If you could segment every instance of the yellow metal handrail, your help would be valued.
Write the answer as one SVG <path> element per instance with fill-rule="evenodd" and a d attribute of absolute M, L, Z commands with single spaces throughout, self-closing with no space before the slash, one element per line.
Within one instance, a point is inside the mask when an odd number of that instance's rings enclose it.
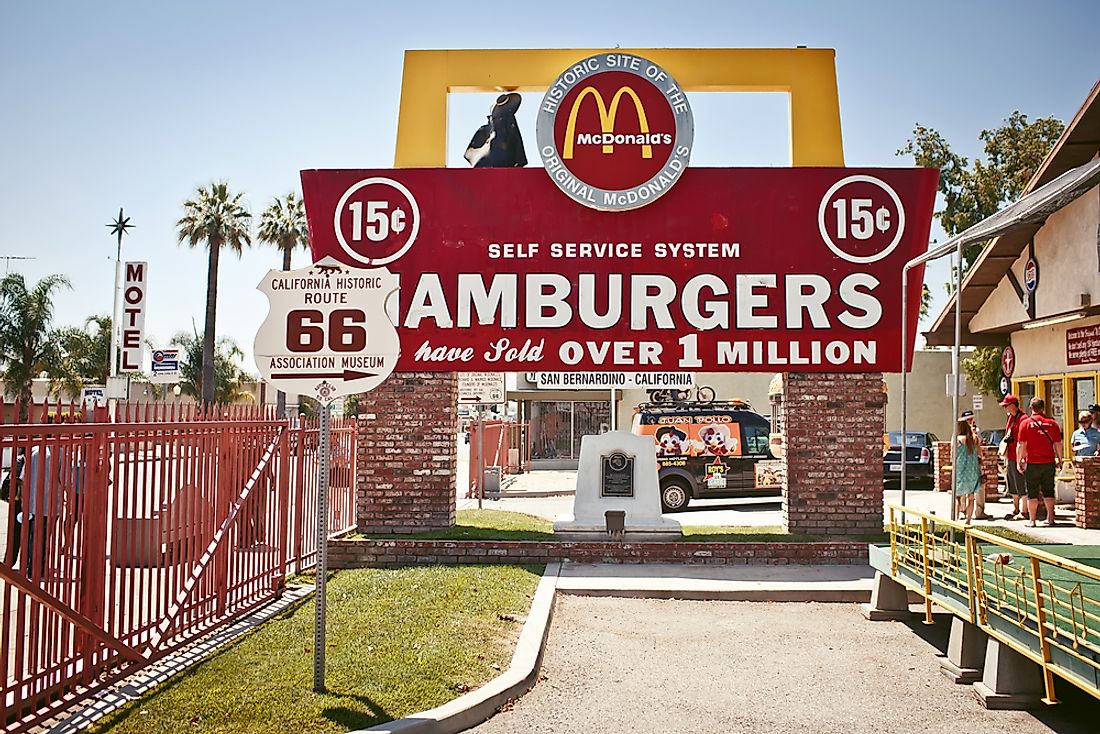
<path fill-rule="evenodd" d="M 1089 638 L 1100 630 L 1100 599 L 1088 597 L 1086 584 L 1100 584 L 1100 569 L 925 512 L 892 504 L 888 506 L 891 549 L 891 574 L 897 582 L 923 595 L 926 623 L 931 623 L 933 603 L 980 627 L 985 633 L 1042 666 L 1046 703 L 1056 703 L 1053 678 L 1056 674 L 1100 699 L 1100 690 L 1095 682 L 1100 671 L 1100 643 Z M 957 593 L 968 598 L 968 610 L 962 611 L 952 596 Z M 1054 659 L 1055 652 L 1070 665 L 1091 671 L 1088 675 L 1070 668 Z M 1048 575 L 1053 568 L 1072 576 L 1068 579 L 1052 578 Z M 1018 628 L 1024 635 L 1019 637 L 1006 632 L 1006 626 Z M 1038 649 L 1022 641 L 1036 637 Z M 989 554 L 986 547 L 993 546 L 1005 552 Z M 917 520 L 897 523 L 896 515 Z M 952 595 L 935 592 L 934 583 Z"/>

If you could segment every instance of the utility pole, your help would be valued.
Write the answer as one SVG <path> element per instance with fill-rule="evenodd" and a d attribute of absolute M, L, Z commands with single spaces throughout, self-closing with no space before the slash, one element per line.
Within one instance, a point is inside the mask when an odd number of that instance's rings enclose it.
<path fill-rule="evenodd" d="M 117 236 L 114 288 L 109 363 L 109 374 L 113 377 L 118 375 L 118 344 L 120 325 L 120 294 L 122 274 L 121 253 L 122 240 L 127 231 L 132 228 L 129 217 L 124 217 L 123 208 L 120 208 L 117 220 L 105 226 L 111 228 L 110 234 Z"/>
<path fill-rule="evenodd" d="M 0 260 L 1 259 L 5 260 L 5 275 L 10 274 L 10 265 L 12 260 L 30 260 L 37 259 L 36 257 L 26 256 L 0 256 Z"/>

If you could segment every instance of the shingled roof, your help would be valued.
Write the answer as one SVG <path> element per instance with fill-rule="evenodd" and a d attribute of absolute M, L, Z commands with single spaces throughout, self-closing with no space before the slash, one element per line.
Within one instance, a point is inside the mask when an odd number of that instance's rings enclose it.
<path fill-rule="evenodd" d="M 967 273 L 962 286 L 961 300 L 962 344 L 979 346 L 1008 344 L 1008 335 L 1014 328 L 1008 325 L 998 330 L 981 332 L 976 334 L 970 332 L 969 323 L 1026 248 L 1038 230 L 1042 227 L 1041 223 L 1020 228 L 994 239 Z M 1068 171 L 1092 160 L 1100 150 L 1100 83 L 1098 80 L 1077 113 L 1025 189 L 1025 195 Z M 954 344 L 954 319 L 955 297 L 951 296 L 929 331 L 924 332 L 927 344 L 931 346 L 943 346 Z"/>

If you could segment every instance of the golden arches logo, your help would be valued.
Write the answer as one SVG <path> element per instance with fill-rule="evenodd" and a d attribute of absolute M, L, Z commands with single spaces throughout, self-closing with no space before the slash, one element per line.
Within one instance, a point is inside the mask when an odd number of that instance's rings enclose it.
<path fill-rule="evenodd" d="M 624 85 L 618 89 L 612 98 L 610 107 L 606 106 L 600 92 L 592 86 L 585 87 L 576 98 L 570 112 L 565 133 L 564 149 L 562 155 L 562 159 L 572 159 L 574 154 L 575 130 L 578 113 L 586 98 L 590 95 L 594 98 L 599 113 L 601 133 L 613 133 L 620 101 L 624 95 L 628 95 L 633 102 L 639 123 L 640 132 L 647 135 L 650 131 L 644 107 L 636 92 L 630 87 Z M 642 159 L 652 159 L 652 146 L 644 143 L 641 147 Z M 614 144 L 602 144 L 602 153 L 609 154 L 613 152 Z"/>

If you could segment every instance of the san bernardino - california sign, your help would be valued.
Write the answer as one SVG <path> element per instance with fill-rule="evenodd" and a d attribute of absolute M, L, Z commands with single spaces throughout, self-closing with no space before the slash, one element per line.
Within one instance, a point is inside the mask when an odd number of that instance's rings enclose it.
<path fill-rule="evenodd" d="M 674 185 L 688 165 L 693 142 L 693 118 L 687 95 L 663 68 L 649 60 L 631 54 L 612 52 L 584 58 L 561 73 L 545 94 L 537 116 L 536 141 L 548 175 L 565 194 L 582 205 L 603 211 L 624 211 L 639 208 L 661 197 Z"/>

